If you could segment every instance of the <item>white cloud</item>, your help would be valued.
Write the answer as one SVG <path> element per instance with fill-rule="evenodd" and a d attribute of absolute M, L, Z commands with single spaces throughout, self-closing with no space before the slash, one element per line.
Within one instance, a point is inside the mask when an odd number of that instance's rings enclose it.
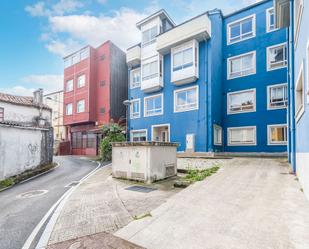
<path fill-rule="evenodd" d="M 89 44 L 95 47 L 107 40 L 110 40 L 123 49 L 125 49 L 134 44 L 139 42 L 140 38 L 140 33 L 136 27 L 137 22 L 146 17 L 146 14 L 140 13 L 134 10 L 126 8 L 122 8 L 118 11 L 115 11 L 112 16 L 102 15 L 98 17 L 87 15 L 78 15 L 54 16 L 49 18 L 50 28 L 54 34 L 66 34 L 74 40 L 75 44 L 79 41 L 84 44 Z M 62 41 L 62 46 L 56 50 L 58 51 L 66 47 L 71 47 L 73 40 Z"/>
<path fill-rule="evenodd" d="M 0 92 L 6 93 L 14 95 L 27 96 L 32 96 L 35 89 L 33 88 L 27 88 L 23 86 L 18 86 L 20 85 L 16 86 L 15 86 L 11 88 L 0 88 Z"/>
<path fill-rule="evenodd" d="M 60 56 L 63 57 L 74 52 L 82 47 L 82 44 L 70 38 L 63 41 L 59 40 L 50 40 L 45 46 L 50 52 Z"/>
<path fill-rule="evenodd" d="M 49 11 L 45 9 L 45 3 L 43 2 L 37 2 L 36 4 L 27 6 L 26 5 L 25 9 L 31 16 L 38 17 L 47 16 L 51 13 Z"/>

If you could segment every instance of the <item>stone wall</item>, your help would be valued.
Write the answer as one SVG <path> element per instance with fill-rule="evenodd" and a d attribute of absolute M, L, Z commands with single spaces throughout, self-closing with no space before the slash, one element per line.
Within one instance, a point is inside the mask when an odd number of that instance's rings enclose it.
<path fill-rule="evenodd" d="M 53 159 L 53 132 L 52 128 L 48 129 L 34 128 L 15 126 L 0 124 L 0 180 L 4 179 L 11 176 L 24 172 L 25 170 L 32 169 L 40 165 L 51 163 Z"/>

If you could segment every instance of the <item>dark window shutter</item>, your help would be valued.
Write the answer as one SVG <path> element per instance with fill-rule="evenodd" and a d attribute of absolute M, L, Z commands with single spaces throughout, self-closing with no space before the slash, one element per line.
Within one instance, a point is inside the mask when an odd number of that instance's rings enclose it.
<path fill-rule="evenodd" d="M 100 108 L 100 112 L 101 114 L 105 113 L 105 108 L 103 107 L 104 108 Z"/>
<path fill-rule="evenodd" d="M 101 80 L 103 81 L 100 81 L 100 86 L 105 86 L 105 80 Z"/>
<path fill-rule="evenodd" d="M 102 61 L 105 60 L 105 54 L 104 54 L 100 56 L 100 60 Z"/>

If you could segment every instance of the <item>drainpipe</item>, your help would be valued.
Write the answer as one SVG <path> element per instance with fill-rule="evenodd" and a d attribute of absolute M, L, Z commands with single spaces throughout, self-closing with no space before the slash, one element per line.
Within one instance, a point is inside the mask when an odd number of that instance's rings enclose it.
<path fill-rule="evenodd" d="M 205 45 L 205 59 L 206 57 L 205 64 L 205 73 L 206 91 L 206 96 L 207 100 L 206 105 L 206 132 L 207 140 L 206 144 L 207 152 L 210 152 L 210 141 L 209 143 L 211 136 L 209 126 L 209 120 L 212 121 L 209 118 L 209 107 L 211 107 L 211 94 L 209 94 L 209 88 L 210 90 L 209 83 L 210 85 L 210 80 L 208 76 L 208 61 L 209 59 L 208 54 L 209 44 L 209 40 L 206 40 Z"/>
<path fill-rule="evenodd" d="M 291 135 L 290 139 L 291 153 L 291 162 L 294 174 L 295 172 L 296 174 L 296 133 L 295 112 L 295 92 L 294 71 L 294 64 L 295 60 L 294 56 L 294 7 L 293 0 L 290 0 L 290 26 L 288 29 L 289 43 L 289 47 L 290 51 L 289 52 L 290 56 L 289 65 L 289 72 L 290 100 L 290 104 L 289 106 L 290 110 L 289 114 L 290 118 L 290 125 Z"/>

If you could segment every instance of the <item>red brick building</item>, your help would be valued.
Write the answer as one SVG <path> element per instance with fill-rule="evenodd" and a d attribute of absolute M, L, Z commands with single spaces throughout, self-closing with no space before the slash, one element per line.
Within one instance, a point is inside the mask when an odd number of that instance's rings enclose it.
<path fill-rule="evenodd" d="M 115 122 L 125 117 L 126 110 L 123 101 L 127 99 L 127 75 L 126 54 L 111 42 L 111 41 L 107 41 L 97 48 L 87 46 L 76 52 L 64 58 L 65 69 L 64 70 L 64 124 L 66 127 L 66 138 L 70 141 L 72 154 L 79 155 L 97 155 L 98 151 L 98 147 L 101 137 L 100 130 L 103 124 L 108 123 L 112 118 Z"/>

